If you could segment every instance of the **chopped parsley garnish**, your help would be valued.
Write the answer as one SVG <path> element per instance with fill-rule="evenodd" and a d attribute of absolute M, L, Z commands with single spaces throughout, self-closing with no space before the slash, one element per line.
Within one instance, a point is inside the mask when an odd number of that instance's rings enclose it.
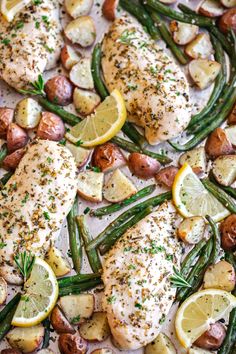
<path fill-rule="evenodd" d="M 135 306 L 136 308 L 141 309 L 142 309 L 142 305 L 140 303 L 136 303 Z"/>
<path fill-rule="evenodd" d="M 84 210 L 84 214 L 88 214 L 90 210 L 89 206 L 88 208 L 87 206 Z"/>
<path fill-rule="evenodd" d="M 107 298 L 107 303 L 112 304 L 116 301 L 116 297 L 113 295 Z"/>
<path fill-rule="evenodd" d="M 29 194 L 27 191 L 26 194 L 22 201 L 20 202 L 23 204 L 25 204 L 29 198 Z"/>
<path fill-rule="evenodd" d="M 130 45 L 132 40 L 137 39 L 137 37 L 135 37 L 135 31 L 133 30 L 134 31 L 124 30 L 119 39 L 119 41 L 123 44 Z"/>
<path fill-rule="evenodd" d="M 2 44 L 7 45 L 10 43 L 10 39 L 6 38 L 2 40 L 2 42 L 1 40 Z"/>
<path fill-rule="evenodd" d="M 44 215 L 45 220 L 50 220 L 50 216 L 48 212 L 44 211 L 46 212 L 43 212 L 43 217 Z"/>
<path fill-rule="evenodd" d="M 75 145 L 78 147 L 82 145 L 83 143 L 83 141 L 82 140 L 78 140 Z"/>
<path fill-rule="evenodd" d="M 71 320 L 72 324 L 75 324 L 79 322 L 81 317 L 80 315 L 79 315 L 75 317 Z"/>
<path fill-rule="evenodd" d="M 0 242 L 0 249 L 2 249 L 7 246 L 7 244 L 3 242 Z"/>

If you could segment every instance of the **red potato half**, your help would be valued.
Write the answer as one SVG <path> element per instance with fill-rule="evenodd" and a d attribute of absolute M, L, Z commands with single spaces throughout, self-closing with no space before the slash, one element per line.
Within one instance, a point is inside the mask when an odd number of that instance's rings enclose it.
<path fill-rule="evenodd" d="M 7 284 L 4 278 L 0 277 L 0 305 L 4 304 L 7 298 Z"/>
<path fill-rule="evenodd" d="M 87 343 L 78 333 L 74 334 L 64 333 L 66 334 L 61 334 L 59 337 L 58 344 L 60 351 L 63 354 L 85 354 L 87 351 Z"/>
<path fill-rule="evenodd" d="M 228 155 L 233 154 L 234 150 L 231 143 L 230 143 L 225 132 L 222 128 L 216 128 L 208 137 L 205 145 L 205 149 L 206 153 L 210 159 L 215 159 L 220 156 L 223 155 Z"/>
<path fill-rule="evenodd" d="M 75 88 L 73 95 L 73 102 L 76 109 L 76 110 L 80 115 L 85 116 L 92 114 L 97 106 L 100 104 L 101 100 L 100 96 L 94 92 L 81 89 L 77 88 Z"/>
<path fill-rule="evenodd" d="M 174 166 L 169 166 L 160 170 L 155 176 L 156 181 L 161 184 L 169 188 L 171 188 L 174 182 L 174 179 L 178 171 L 178 168 Z"/>
<path fill-rule="evenodd" d="M 53 310 L 50 317 L 50 321 L 53 327 L 56 331 L 58 333 L 75 333 L 75 330 L 71 325 L 60 309 L 59 306 L 56 305 Z"/>
<path fill-rule="evenodd" d="M 223 15 L 223 14 L 225 10 L 224 8 L 218 0 L 204 0 L 201 4 L 198 11 L 201 14 L 208 17 L 217 17 Z"/>
<path fill-rule="evenodd" d="M 227 33 L 231 28 L 236 34 L 236 8 L 232 8 L 232 9 L 227 10 L 221 17 L 219 21 L 219 27 L 222 32 Z"/>
<path fill-rule="evenodd" d="M 189 43 L 193 40 L 194 40 L 198 33 L 199 27 L 195 25 L 186 23 L 180 22 L 174 20 L 170 22 L 170 30 L 172 34 L 173 39 L 175 42 L 176 43 L 180 45 L 185 45 Z"/>
<path fill-rule="evenodd" d="M 209 57 L 214 51 L 213 48 L 209 35 L 205 33 L 199 33 L 194 40 L 186 46 L 185 51 L 187 55 L 193 59 L 197 59 L 201 58 L 205 59 Z"/>
<path fill-rule="evenodd" d="M 226 335 L 226 331 L 224 326 L 221 322 L 217 322 L 215 323 L 210 325 L 210 329 L 204 333 L 195 341 L 194 345 L 195 345 L 203 349 L 212 350 L 218 350 L 221 346 Z"/>
<path fill-rule="evenodd" d="M 236 214 L 233 214 L 224 219 L 220 226 L 221 236 L 221 244 L 222 248 L 226 251 L 235 251 L 236 249 Z"/>
<path fill-rule="evenodd" d="M 81 54 L 78 52 L 74 50 L 74 48 L 68 45 L 65 45 L 62 50 L 61 53 L 61 60 L 62 64 L 66 70 L 70 70 L 74 65 L 78 63 L 81 58 Z"/>
<path fill-rule="evenodd" d="M 156 160 L 146 155 L 138 153 L 130 153 L 128 161 L 128 165 L 130 170 L 134 175 L 139 177 L 143 179 L 148 179 L 154 177 L 159 170 L 161 166 L 159 162 Z"/>
<path fill-rule="evenodd" d="M 119 0 L 105 0 L 102 7 L 102 12 L 104 17 L 109 21 L 114 21 L 116 17 L 116 13 L 119 2 Z"/>
<path fill-rule="evenodd" d="M 18 165 L 25 153 L 25 149 L 23 148 L 18 150 L 17 150 L 10 154 L 6 156 L 4 160 L 3 161 L 3 167 L 7 170 L 14 170 L 16 169 Z"/>
<path fill-rule="evenodd" d="M 94 309 L 95 303 L 94 296 L 91 294 L 81 294 L 77 295 L 72 295 L 64 296 L 60 298 L 58 303 L 63 312 L 70 323 L 76 324 L 80 324 L 84 322 L 84 321 L 92 316 Z"/>
<path fill-rule="evenodd" d="M 66 27 L 64 31 L 67 38 L 74 44 L 78 44 L 82 47 L 87 47 L 91 46 L 94 42 L 96 38 L 96 28 L 93 19 L 89 16 L 82 16 L 70 22 Z"/>
<path fill-rule="evenodd" d="M 65 133 L 65 127 L 63 122 L 61 118 L 53 113 L 49 112 L 43 112 L 42 115 L 37 131 L 37 137 L 38 137 L 45 140 L 60 141 L 64 137 Z"/>
<path fill-rule="evenodd" d="M 6 138 L 7 132 L 9 125 L 13 122 L 14 114 L 14 110 L 10 108 L 4 107 L 0 107 L 0 138 Z"/>
<path fill-rule="evenodd" d="M 126 160 L 124 156 L 118 146 L 113 143 L 109 142 L 108 142 L 104 144 L 96 147 L 93 153 L 92 158 L 92 165 L 99 168 L 102 172 L 109 172 L 115 169 L 123 166 L 126 164 Z"/>
<path fill-rule="evenodd" d="M 221 64 L 215 61 L 210 60 L 206 59 L 194 59 L 196 60 L 192 60 L 189 64 L 189 73 L 194 82 L 199 88 L 203 90 L 212 84 L 218 75 L 221 69 Z"/>
<path fill-rule="evenodd" d="M 105 312 L 94 312 L 94 313 L 91 319 L 85 322 L 80 326 L 79 331 L 82 338 L 89 341 L 96 341 L 101 342 L 105 340 L 109 337 L 110 333 L 110 328 L 108 323 L 107 316 Z"/>
<path fill-rule="evenodd" d="M 227 8 L 231 8 L 236 6 L 236 0 L 221 0 L 221 4 Z"/>
<path fill-rule="evenodd" d="M 90 11 L 92 8 L 94 1 L 92 0 L 65 0 L 64 2 L 65 8 L 67 12 L 71 17 L 76 18 L 80 17 L 81 16 L 88 15 Z"/>
<path fill-rule="evenodd" d="M 9 152 L 13 152 L 27 145 L 29 138 L 26 132 L 21 127 L 14 123 L 11 123 L 8 128 L 7 133 L 7 147 Z"/>
<path fill-rule="evenodd" d="M 74 85 L 83 89 L 92 90 L 94 89 L 94 83 L 91 70 L 91 59 L 89 58 L 82 58 L 77 64 L 73 66 L 69 74 L 70 79 L 74 84 Z"/>
<path fill-rule="evenodd" d="M 58 105 L 63 106 L 69 105 L 72 101 L 73 93 L 73 86 L 66 76 L 62 75 L 57 75 L 47 81 L 44 87 L 45 92 L 49 101 Z"/>

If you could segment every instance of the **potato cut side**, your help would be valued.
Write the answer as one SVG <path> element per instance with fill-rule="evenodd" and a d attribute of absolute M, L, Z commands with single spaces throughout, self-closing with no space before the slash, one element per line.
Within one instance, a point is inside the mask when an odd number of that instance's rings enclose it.
<path fill-rule="evenodd" d="M 4 304 L 5 300 L 6 302 L 7 296 L 7 284 L 4 278 L 0 277 L 0 305 Z"/>
<path fill-rule="evenodd" d="M 67 38 L 74 44 L 78 44 L 82 47 L 87 47 L 91 46 L 94 42 L 96 38 L 96 28 L 93 19 L 89 16 L 82 16 L 72 21 L 66 26 L 66 27 L 64 31 Z"/>
<path fill-rule="evenodd" d="M 207 160 L 205 151 L 204 147 L 200 147 L 189 151 L 181 155 L 179 159 L 179 163 L 181 166 L 185 164 L 183 163 L 188 163 L 194 172 L 197 174 L 205 172 L 207 167 Z"/>
<path fill-rule="evenodd" d="M 215 80 L 221 69 L 221 64 L 215 61 L 213 61 L 205 59 L 195 59 L 197 60 L 192 60 L 189 65 L 189 71 L 190 75 L 195 83 L 200 89 L 204 89 L 207 87 Z"/>
<path fill-rule="evenodd" d="M 219 184 L 226 186 L 230 186 L 236 179 L 236 155 L 225 155 L 217 158 L 214 162 L 212 171 L 215 178 Z"/>
<path fill-rule="evenodd" d="M 121 170 L 118 169 L 114 171 L 104 187 L 104 198 L 108 201 L 113 203 L 120 202 L 128 198 L 134 194 L 137 193 L 137 190 L 133 183 L 129 180 Z"/>
<path fill-rule="evenodd" d="M 199 11 L 199 13 L 205 16 L 212 17 L 216 17 L 221 16 L 224 12 L 224 8 L 218 0 L 204 0 L 201 4 L 198 11 Z"/>
<path fill-rule="evenodd" d="M 75 333 L 75 330 L 68 320 L 62 312 L 58 305 L 56 305 L 51 313 L 50 318 L 50 320 L 51 324 L 57 333 Z"/>
<path fill-rule="evenodd" d="M 221 0 L 222 5 L 228 8 L 231 8 L 236 6 L 236 0 Z"/>
<path fill-rule="evenodd" d="M 41 116 L 42 109 L 38 102 L 31 98 L 25 98 L 19 102 L 18 103 L 16 107 L 15 116 L 16 123 L 23 128 L 28 129 L 36 128 L 39 123 Z"/>
<path fill-rule="evenodd" d="M 78 194 L 83 198 L 92 202 L 101 202 L 102 200 L 102 194 L 104 179 L 104 174 L 100 172 L 88 171 L 84 171 L 86 172 L 80 172 L 78 176 Z"/>
<path fill-rule="evenodd" d="M 61 53 L 61 61 L 65 69 L 70 70 L 73 66 L 79 62 L 81 58 L 81 54 L 75 51 L 74 48 L 68 45 L 65 45 L 62 50 Z"/>
<path fill-rule="evenodd" d="M 101 342 L 108 338 L 110 334 L 110 330 L 108 322 L 106 313 L 104 312 L 95 312 L 90 320 L 87 321 L 82 324 L 79 329 L 80 334 L 83 339 L 90 341 L 96 341 Z"/>
<path fill-rule="evenodd" d="M 230 127 L 227 127 L 225 130 L 226 135 L 228 139 L 233 146 L 236 146 L 236 125 Z"/>
<path fill-rule="evenodd" d="M 88 160 L 91 154 L 92 149 L 88 149 L 77 146 L 67 141 L 66 143 L 66 147 L 70 150 L 75 160 L 77 167 L 80 168 L 84 166 Z"/>
<path fill-rule="evenodd" d="M 185 51 L 190 57 L 194 59 L 198 59 L 200 58 L 205 59 L 209 57 L 214 51 L 213 52 L 213 48 L 209 35 L 205 33 L 199 33 L 194 40 L 186 46 Z"/>
<path fill-rule="evenodd" d="M 175 42 L 176 43 L 180 45 L 185 45 L 192 41 L 197 36 L 199 28 L 198 26 L 186 23 L 180 22 L 174 20 L 170 22 L 170 30 L 172 34 L 172 36 Z"/>
<path fill-rule="evenodd" d="M 44 334 L 44 328 L 42 324 L 35 326 L 26 328 L 16 327 L 9 331 L 6 337 L 11 347 L 18 350 L 23 353 L 30 353 L 36 351 L 40 346 L 43 340 Z"/>
<path fill-rule="evenodd" d="M 163 333 L 159 333 L 159 334 L 154 341 L 149 344 L 145 347 L 145 354 L 176 354 L 177 352 L 173 344 L 168 336 Z"/>
<path fill-rule="evenodd" d="M 210 288 L 215 289 L 219 289 L 231 292 L 234 289 L 235 285 L 235 271 L 233 266 L 228 262 L 224 260 L 222 260 L 215 264 L 210 266 L 206 271 L 204 277 L 203 283 L 203 287 L 206 289 Z"/>
<path fill-rule="evenodd" d="M 51 247 L 47 253 L 45 257 L 45 261 L 48 263 L 54 272 L 57 278 L 58 277 L 64 276 L 69 273 L 70 273 L 71 269 L 71 268 L 68 261 L 65 257 L 60 250 L 55 247 Z"/>
<path fill-rule="evenodd" d="M 75 88 L 73 95 L 73 102 L 76 109 L 79 114 L 86 116 L 92 114 L 97 106 L 100 104 L 101 100 L 99 95 L 94 92 L 90 91 L 86 91 L 78 88 Z"/>
<path fill-rule="evenodd" d="M 70 80 L 77 86 L 83 89 L 85 89 L 92 90 L 94 87 L 94 83 L 91 70 L 91 59 L 89 58 L 82 58 L 77 64 L 73 66 L 69 74 Z"/>
<path fill-rule="evenodd" d="M 199 216 L 194 216 L 196 217 L 192 217 L 184 219 L 179 226 L 178 231 L 178 235 L 181 240 L 187 243 L 192 244 L 197 244 L 204 236 L 205 226 L 205 222 L 203 217 Z"/>
<path fill-rule="evenodd" d="M 66 10 L 69 15 L 74 18 L 78 18 L 80 16 L 88 15 L 93 5 L 93 0 L 65 0 L 65 2 L 64 2 Z"/>
<path fill-rule="evenodd" d="M 94 309 L 94 296 L 91 294 L 80 294 L 78 295 L 70 295 L 64 296 L 60 298 L 58 303 L 69 322 L 73 324 L 79 324 L 83 322 L 92 316 Z"/>

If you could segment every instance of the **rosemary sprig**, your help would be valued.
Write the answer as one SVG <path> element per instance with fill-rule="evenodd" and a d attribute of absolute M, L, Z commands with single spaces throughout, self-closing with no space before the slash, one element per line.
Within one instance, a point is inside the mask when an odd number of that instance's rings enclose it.
<path fill-rule="evenodd" d="M 171 283 L 173 287 L 180 288 L 191 288 L 191 285 L 185 280 L 180 272 L 173 266 L 174 273 L 170 278 Z"/>
<path fill-rule="evenodd" d="M 35 260 L 35 256 L 30 253 L 32 252 L 27 253 L 25 250 L 24 252 L 19 254 L 14 257 L 14 260 L 18 268 L 24 279 L 24 283 L 27 280 L 32 270 Z"/>
<path fill-rule="evenodd" d="M 34 82 L 31 82 L 30 85 L 32 86 L 32 90 L 26 90 L 22 89 L 18 91 L 23 94 L 34 95 L 38 95 L 43 96 L 45 95 L 44 88 L 44 81 L 42 75 L 39 75 L 38 78 L 38 80 Z"/>

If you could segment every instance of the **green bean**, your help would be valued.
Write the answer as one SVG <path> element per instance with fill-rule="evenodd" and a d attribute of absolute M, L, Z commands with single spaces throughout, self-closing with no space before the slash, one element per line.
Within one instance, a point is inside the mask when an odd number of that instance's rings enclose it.
<path fill-rule="evenodd" d="M 156 186 L 157 185 L 153 184 L 143 188 L 135 194 L 130 197 L 119 203 L 117 203 L 96 209 L 91 209 L 90 211 L 90 215 L 98 217 L 110 214 L 116 212 L 140 199 L 144 198 L 150 194 L 155 190 Z"/>
<path fill-rule="evenodd" d="M 72 294 L 79 294 L 83 292 L 87 291 L 96 287 L 101 284 L 102 284 L 102 282 L 101 278 L 99 279 L 90 280 L 89 282 L 81 283 L 81 284 L 64 287 L 60 287 L 59 290 L 59 296 L 64 296 Z"/>
<path fill-rule="evenodd" d="M 199 243 L 195 245 L 192 249 L 186 256 L 184 260 L 181 265 L 181 272 L 182 276 L 186 277 L 191 269 L 197 257 L 199 257 L 200 254 L 202 250 L 205 246 L 207 241 L 204 239 L 202 239 Z"/>
<path fill-rule="evenodd" d="M 0 167 L 2 164 L 3 160 L 4 160 L 8 153 L 7 146 L 6 144 L 3 144 L 0 150 Z"/>
<path fill-rule="evenodd" d="M 229 318 L 229 323 L 227 327 L 227 331 L 222 345 L 218 352 L 218 354 L 231 354 L 232 352 L 232 350 L 236 340 L 236 308 L 234 308 L 231 312 Z"/>
<path fill-rule="evenodd" d="M 111 141 L 126 151 L 131 152 L 136 152 L 144 154 L 153 158 L 163 164 L 167 164 L 171 162 L 172 161 L 168 156 L 160 154 L 150 151 L 146 149 L 143 149 L 133 143 L 119 137 L 115 137 L 111 139 Z"/>
<path fill-rule="evenodd" d="M 157 0 L 146 0 L 146 4 L 151 7 L 159 13 L 170 18 L 186 23 L 194 24 L 203 27 L 211 27 L 215 25 L 215 21 L 204 16 L 198 15 L 194 13 L 195 14 L 184 14 L 180 12 L 176 11 L 170 7 L 165 5 Z"/>
<path fill-rule="evenodd" d="M 8 313 L 14 308 L 15 308 L 16 304 L 17 306 L 21 297 L 21 294 L 19 293 L 17 293 L 9 302 L 3 309 L 0 313 L 0 323 L 4 320 Z"/>
<path fill-rule="evenodd" d="M 206 216 L 207 221 L 208 221 L 212 231 L 213 235 L 213 246 L 212 253 L 210 259 L 210 263 L 215 264 L 219 258 L 221 246 L 221 236 L 218 228 L 216 224 L 210 216 Z"/>
<path fill-rule="evenodd" d="M 68 112 L 58 105 L 54 104 L 50 102 L 45 98 L 43 97 L 39 97 L 38 101 L 42 106 L 44 108 L 51 112 L 56 114 L 60 117 L 61 117 L 64 122 L 72 126 L 77 125 L 75 124 L 79 123 L 81 120 L 82 119 L 74 114 Z"/>
<path fill-rule="evenodd" d="M 164 40 L 174 56 L 176 57 L 180 64 L 184 65 L 188 63 L 190 61 L 189 60 L 186 54 L 181 50 L 179 46 L 177 46 L 172 37 L 164 21 L 162 21 L 161 17 L 155 11 L 151 11 L 151 16 L 153 20 L 157 25 L 162 38 Z"/>
<path fill-rule="evenodd" d="M 78 209 L 77 204 L 78 206 L 78 201 L 76 196 L 76 198 L 72 208 L 67 217 L 67 222 L 69 237 L 70 247 L 73 264 L 74 268 L 77 273 L 80 273 L 82 264 L 82 247 L 80 237 L 80 235 L 77 229 L 76 221 L 76 217 Z"/>
<path fill-rule="evenodd" d="M 44 327 L 45 331 L 43 340 L 42 349 L 47 348 L 48 348 L 50 339 L 50 322 L 49 318 L 46 318 L 43 322 Z"/>
<path fill-rule="evenodd" d="M 224 186 L 219 184 L 215 179 L 212 173 L 210 173 L 209 176 L 210 181 L 220 188 L 222 189 L 229 195 L 235 199 L 236 199 L 236 189 L 232 187 L 228 186 Z"/>
<path fill-rule="evenodd" d="M 138 130 L 130 123 L 126 121 L 122 128 L 122 132 L 128 137 L 129 137 L 129 139 L 140 147 L 143 148 L 147 145 L 147 142 L 144 136 L 138 132 Z"/>
<path fill-rule="evenodd" d="M 9 180 L 13 174 L 13 172 L 8 172 L 2 176 L 0 180 L 0 188 L 4 186 L 5 186 L 5 185 Z"/>
<path fill-rule="evenodd" d="M 79 274 L 72 276 L 62 278 L 58 279 L 58 284 L 60 288 L 65 287 L 71 286 L 78 285 L 82 283 L 87 283 L 92 280 L 96 280 L 100 279 L 101 276 L 100 273 L 92 273 L 90 274 Z"/>
<path fill-rule="evenodd" d="M 130 0 L 120 0 L 120 4 L 123 8 L 123 9 L 127 11 L 137 18 L 140 22 L 142 25 L 146 27 L 151 37 L 155 40 L 159 39 L 161 37 L 157 28 L 154 24 L 150 16 L 143 6 L 140 4 L 136 4 Z"/>
<path fill-rule="evenodd" d="M 105 238 L 103 242 L 99 245 L 99 250 L 102 256 L 103 255 L 110 250 L 117 240 L 129 229 L 136 224 L 145 217 L 152 212 L 152 207 L 149 206 L 137 214 L 126 223 L 122 225 L 115 230 Z"/>
<path fill-rule="evenodd" d="M 92 237 L 90 234 L 85 221 L 85 217 L 86 216 L 82 215 L 76 218 L 79 231 L 84 242 L 84 246 L 86 251 L 89 263 L 94 273 L 97 273 L 101 271 L 102 269 L 102 267 L 100 259 L 98 253 L 96 249 L 93 249 L 89 251 L 86 250 L 86 246 L 92 241 Z"/>
<path fill-rule="evenodd" d="M 227 251 L 225 251 L 225 260 L 231 264 L 234 268 L 234 269 L 236 273 L 236 260 L 234 255 L 233 252 Z"/>
<path fill-rule="evenodd" d="M 11 326 L 12 319 L 14 315 L 19 302 L 21 297 L 21 293 L 17 293 L 13 298 L 4 308 L 0 313 L 0 341 L 4 338 L 8 331 L 10 330 Z"/>
<path fill-rule="evenodd" d="M 85 249 L 90 250 L 94 248 L 99 246 L 106 238 L 107 236 L 111 234 L 119 227 L 125 222 L 138 213 L 150 206 L 151 207 L 155 207 L 167 200 L 171 200 L 172 196 L 171 192 L 166 192 L 154 197 L 148 199 L 134 206 L 130 209 L 124 212 L 120 215 L 114 220 L 91 242 L 89 244 Z"/>
<path fill-rule="evenodd" d="M 213 183 L 207 178 L 205 178 L 201 180 L 201 181 L 206 189 L 221 203 L 225 206 L 226 210 L 227 209 L 232 213 L 236 213 L 236 204 L 232 197 L 231 197 L 224 191 Z"/>

